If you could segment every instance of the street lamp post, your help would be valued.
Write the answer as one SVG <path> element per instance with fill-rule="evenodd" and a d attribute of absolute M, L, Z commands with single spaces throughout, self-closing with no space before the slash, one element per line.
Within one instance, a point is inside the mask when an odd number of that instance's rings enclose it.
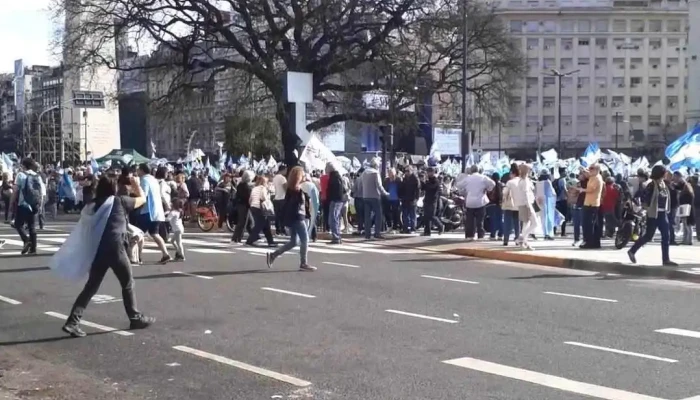
<path fill-rule="evenodd" d="M 621 114 L 621 112 L 617 111 L 615 113 L 615 151 L 619 153 L 619 133 L 618 129 L 619 121 L 619 117 Z"/>
<path fill-rule="evenodd" d="M 579 72 L 579 69 L 573 71 L 562 73 L 556 69 L 551 69 L 551 76 L 558 78 L 558 146 L 557 150 L 559 155 L 563 154 L 562 153 L 562 135 L 561 130 L 562 108 L 561 104 L 562 92 L 562 78 L 568 76 L 572 75 Z"/>
<path fill-rule="evenodd" d="M 468 92 L 467 88 L 468 74 L 468 70 L 467 66 L 468 58 L 467 54 L 468 48 L 468 30 L 467 7 L 467 0 L 462 0 L 461 4 L 462 8 L 462 77 L 462 93 L 461 115 L 462 141 L 461 145 L 462 149 L 462 172 L 466 172 L 466 161 L 472 152 L 472 147 L 471 134 L 468 129 L 467 110 L 467 100 Z"/>

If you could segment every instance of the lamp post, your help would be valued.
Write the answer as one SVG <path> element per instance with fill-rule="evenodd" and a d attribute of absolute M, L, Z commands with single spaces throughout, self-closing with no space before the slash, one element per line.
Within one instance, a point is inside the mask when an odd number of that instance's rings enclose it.
<path fill-rule="evenodd" d="M 558 78 L 558 146 L 557 151 L 560 156 L 561 155 L 562 145 L 561 122 L 562 114 L 561 100 L 562 94 L 562 77 L 570 76 L 580 71 L 579 69 L 564 73 L 562 73 L 556 69 L 551 69 L 551 76 Z"/>
<path fill-rule="evenodd" d="M 462 53 L 462 92 L 461 117 L 462 141 L 461 145 L 462 149 L 462 172 L 466 172 L 466 161 L 472 152 L 472 147 L 471 134 L 468 129 L 467 108 L 467 100 L 468 92 L 467 88 L 468 74 L 468 70 L 467 66 L 468 58 L 467 54 L 468 48 L 468 30 L 467 7 L 467 0 L 462 0 L 461 4 L 462 8 Z"/>

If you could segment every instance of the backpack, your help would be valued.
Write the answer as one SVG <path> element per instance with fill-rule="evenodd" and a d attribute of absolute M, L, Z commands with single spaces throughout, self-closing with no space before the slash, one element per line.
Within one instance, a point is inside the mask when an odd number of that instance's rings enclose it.
<path fill-rule="evenodd" d="M 32 210 L 34 212 L 38 211 L 40 207 L 42 198 L 41 181 L 40 176 L 36 174 L 32 175 L 27 174 L 22 191 L 23 199 L 24 201 Z"/>

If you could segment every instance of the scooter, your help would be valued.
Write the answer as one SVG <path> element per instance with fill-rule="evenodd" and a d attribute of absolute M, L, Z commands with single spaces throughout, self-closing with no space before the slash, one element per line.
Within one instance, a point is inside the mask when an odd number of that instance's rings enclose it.
<path fill-rule="evenodd" d="M 615 238 L 615 249 L 623 249 L 630 241 L 636 241 L 639 237 L 643 236 L 646 230 L 646 212 L 640 204 L 631 202 L 628 202 L 624 207 L 622 214 L 622 221 L 621 225 L 617 231 Z"/>

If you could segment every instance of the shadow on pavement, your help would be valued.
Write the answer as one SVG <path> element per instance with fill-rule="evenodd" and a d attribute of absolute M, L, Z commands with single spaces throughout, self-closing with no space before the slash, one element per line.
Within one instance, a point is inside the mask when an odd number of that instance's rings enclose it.
<path fill-rule="evenodd" d="M 52 253 L 42 253 L 44 252 L 32 255 L 12 254 L 14 255 L 3 255 L 0 259 L 8 259 L 23 258 L 32 259 L 40 257 L 52 256 L 54 254 Z"/>
<path fill-rule="evenodd" d="M 11 341 L 0 342 L 0 347 L 7 346 L 13 346 L 18 345 L 29 344 L 48 343 L 57 342 L 65 340 L 76 339 L 72 337 L 66 334 L 67 335 L 47 338 L 34 339 Z M 111 332 L 95 332 L 93 333 L 88 333 L 87 337 L 107 334 Z"/>
<path fill-rule="evenodd" d="M 281 270 L 259 269 L 253 270 L 231 271 L 196 271 L 186 272 L 189 274 L 206 276 L 210 277 L 234 275 L 253 274 L 280 273 L 285 273 L 300 272 L 297 270 Z M 192 276 L 188 275 L 173 273 L 165 273 L 163 274 L 159 274 L 139 276 L 134 277 L 135 280 L 143 280 L 167 278 L 192 278 Z"/>
<path fill-rule="evenodd" d="M 7 269 L 0 269 L 0 274 L 5 273 L 16 273 L 23 272 L 42 271 L 51 269 L 47 266 L 43 266 L 41 267 L 29 267 L 25 268 Z"/>

